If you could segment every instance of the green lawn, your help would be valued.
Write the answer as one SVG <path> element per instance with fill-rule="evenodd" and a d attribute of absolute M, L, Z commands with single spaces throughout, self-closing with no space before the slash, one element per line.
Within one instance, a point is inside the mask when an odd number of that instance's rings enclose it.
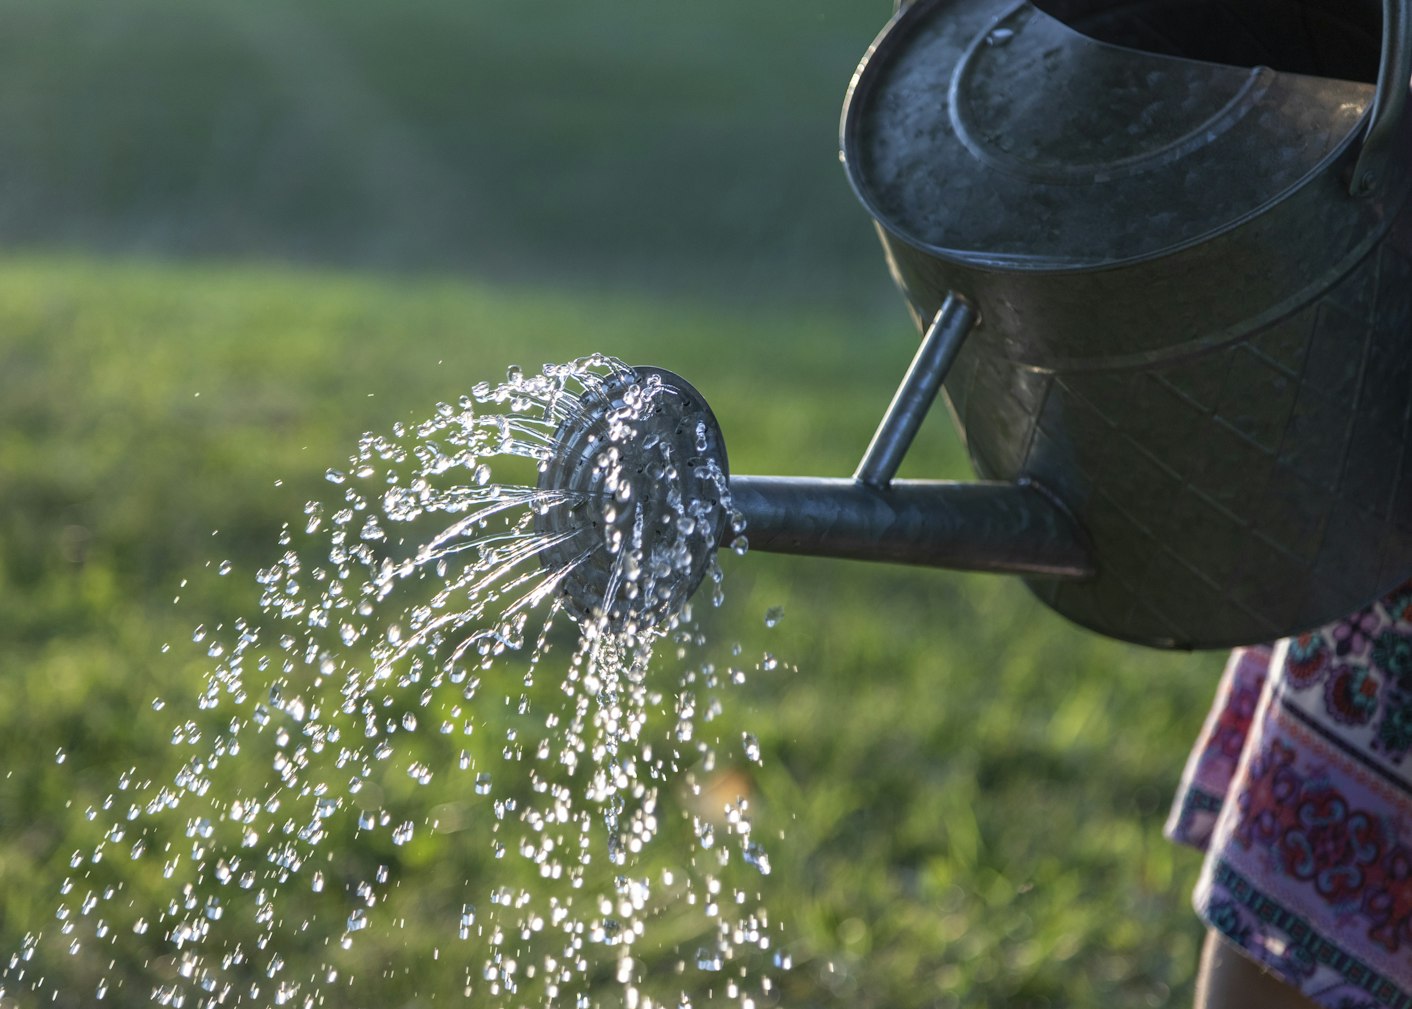
<path fill-rule="evenodd" d="M 190 848 L 183 821 L 161 819 L 147 859 L 69 863 L 97 843 L 121 774 L 167 782 L 184 760 L 172 727 L 216 718 L 195 705 L 212 662 L 192 632 L 257 616 L 256 570 L 278 557 L 277 538 L 367 431 L 426 416 L 483 380 L 596 351 L 679 371 L 703 392 L 719 416 L 736 473 L 849 474 L 916 344 L 865 218 L 836 163 L 837 114 L 849 74 L 891 8 L 889 0 L 683 4 L 652 0 L 123 0 L 0 0 L 0 606 L 0 754 L 0 959 L 38 930 L 47 936 L 28 972 L 54 981 L 54 999 L 12 984 L 0 1004 L 90 1006 L 105 974 L 108 1004 L 140 1005 L 177 967 L 138 938 L 67 953 L 55 915 L 60 888 L 119 887 L 114 926 L 172 898 L 156 852 Z M 725 557 L 727 602 L 704 618 L 712 647 L 781 663 L 717 691 L 722 712 L 702 728 L 719 753 L 717 777 L 748 793 L 774 871 L 759 884 L 795 967 L 781 978 L 776 1004 L 800 1009 L 1155 1005 L 1187 1003 L 1199 931 L 1186 906 L 1198 861 L 1159 837 L 1167 802 L 1213 689 L 1220 657 L 1157 654 L 1096 639 L 1045 611 L 1012 580 L 753 555 Z M 406 776 L 368 785 L 408 814 L 455 824 L 398 847 L 344 832 L 331 843 L 349 880 L 389 864 L 400 883 L 381 906 L 389 917 L 348 954 L 326 950 L 322 927 L 278 950 L 299 977 L 333 956 L 359 983 L 327 987 L 324 1005 L 421 1006 L 460 1001 L 474 955 L 454 938 L 461 903 L 528 870 L 486 855 L 487 808 L 452 770 L 456 748 L 428 730 L 405 744 L 438 773 L 425 789 L 409 793 Z M 903 469 L 906 476 L 963 477 L 966 463 L 938 410 Z M 672 864 L 692 801 L 676 787 L 663 796 L 664 841 L 643 871 Z M 653 970 L 691 959 L 700 936 L 666 914 Z M 680 984 L 699 1005 L 727 1002 L 718 977 L 686 967 Z M 225 767 L 226 789 L 269 770 L 252 755 Z M 487 685 L 483 747 L 505 726 Z M 740 752 L 745 731 L 760 739 L 758 766 Z M 230 927 L 255 911 L 233 900 Z"/>
<path fill-rule="evenodd" d="M 417 417 L 515 362 L 528 368 L 595 349 L 680 370 L 713 402 L 738 472 L 849 472 L 908 350 L 905 330 L 862 341 L 857 323 L 791 312 L 744 312 L 635 298 L 559 296 L 553 290 L 250 268 L 141 266 L 72 258 L 0 261 L 0 647 L 9 701 L 0 713 L 7 768 L 0 789 L 0 945 L 13 948 L 27 931 L 52 928 L 57 889 L 65 877 L 115 872 L 139 906 L 163 892 L 154 864 L 69 869 L 69 855 L 97 840 L 84 810 L 101 805 L 125 767 L 160 780 L 179 765 L 170 730 L 191 712 L 208 660 L 190 630 L 255 616 L 254 570 L 274 558 L 277 530 L 327 489 L 322 471 L 344 460 L 360 432 Z M 711 640 L 781 657 L 781 667 L 719 692 L 725 712 L 708 725 L 727 768 L 747 782 L 775 871 L 761 885 L 796 965 L 782 980 L 780 1005 L 851 1006 L 1180 1004 L 1187 997 L 1197 936 L 1185 899 L 1197 862 L 1159 838 L 1166 803 L 1212 687 L 1218 658 L 1159 654 L 1097 640 L 1044 611 L 1012 580 L 753 555 L 726 558 L 728 603 L 707 620 Z M 514 865 L 486 861 L 484 849 L 434 832 L 395 852 L 342 837 L 349 860 L 392 860 L 402 881 L 395 899 L 410 925 L 370 935 L 358 955 L 389 959 L 391 976 L 364 974 L 348 1005 L 418 1005 L 460 997 L 465 966 L 449 950 L 455 906 Z M 67 956 L 49 947 L 43 971 L 62 982 L 60 1004 L 87 1005 L 110 951 Z M 938 416 L 908 466 L 915 474 L 960 475 L 964 464 Z M 122 961 L 110 1000 L 137 1005 L 161 970 Z M 465 803 L 465 781 L 448 773 L 419 803 Z M 434 767 L 455 759 L 434 735 L 416 744 Z M 752 359 L 749 368 L 712 350 L 723 332 Z M 740 732 L 760 738 L 760 766 L 739 757 Z M 704 998 L 713 976 L 688 974 L 682 985 Z M 771 630 L 762 615 L 782 605 L 785 618 Z M 667 800 L 667 818 L 684 815 L 681 797 Z M 213 566 L 227 558 L 235 572 L 220 579 Z"/>
<path fill-rule="evenodd" d="M 891 11 L 890 0 L 815 0 L 807 6 L 732 0 L 690 5 L 671 0 L 129 0 L 119 5 L 80 0 L 0 0 L 0 238 L 8 246 L 64 246 L 166 255 L 266 256 L 397 269 L 469 269 L 479 276 L 648 288 L 756 301 L 783 293 L 805 306 L 874 304 L 886 280 L 866 216 L 853 199 L 836 158 L 838 113 L 853 68 Z"/>

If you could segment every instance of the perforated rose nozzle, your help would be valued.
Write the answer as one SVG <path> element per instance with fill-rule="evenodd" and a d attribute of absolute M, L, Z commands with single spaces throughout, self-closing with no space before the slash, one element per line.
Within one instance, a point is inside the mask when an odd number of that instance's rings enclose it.
<path fill-rule="evenodd" d="M 551 456 L 538 481 L 541 499 L 535 518 L 536 529 L 554 542 L 542 552 L 544 566 L 560 573 L 559 595 L 568 612 L 579 622 L 600 622 L 613 631 L 644 629 L 662 622 L 680 610 L 705 577 L 726 526 L 729 492 L 726 450 L 715 417 L 701 395 L 681 377 L 659 368 L 635 367 L 616 370 L 589 383 L 556 432 Z"/>

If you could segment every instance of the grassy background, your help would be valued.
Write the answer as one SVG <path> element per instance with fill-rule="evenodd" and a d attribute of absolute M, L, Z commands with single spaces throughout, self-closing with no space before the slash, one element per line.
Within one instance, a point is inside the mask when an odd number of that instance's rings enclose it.
<path fill-rule="evenodd" d="M 747 0 L 688 5 L 677 0 L 469 0 L 138 1 L 100 6 L 88 0 L 2 0 L 6 31 L 0 39 L 0 226 L 8 243 L 167 254 L 220 253 L 399 269 L 465 269 L 498 280 L 539 278 L 753 299 L 774 294 L 856 308 L 885 287 L 883 267 L 835 159 L 838 110 L 853 67 L 890 9 L 887 4 L 820 0 L 804 10 Z"/>
<path fill-rule="evenodd" d="M 9 249 L 0 264 L 0 642 L 7 701 L 0 709 L 0 950 L 49 923 L 71 851 L 93 841 L 84 809 L 102 803 L 121 770 L 137 764 L 155 777 L 180 763 L 166 739 L 205 667 L 190 630 L 254 612 L 253 571 L 273 558 L 275 537 L 364 431 L 428 413 L 481 379 L 598 350 L 679 370 L 703 391 L 721 419 L 736 471 L 841 474 L 852 469 L 915 339 L 888 288 L 869 230 L 833 160 L 837 105 L 851 68 L 887 10 L 829 0 L 802 10 L 760 3 L 405 1 L 34 3 L 0 0 L 0 231 Z M 775 867 L 765 889 L 795 956 L 780 1005 L 865 1007 L 1179 1005 L 1188 999 L 1198 933 L 1185 907 L 1196 859 L 1160 840 L 1165 805 L 1214 683 L 1218 657 L 1161 655 L 1095 639 L 1042 610 L 1011 580 L 750 555 L 728 559 L 727 600 L 710 633 L 786 663 L 723 696 L 722 753 L 747 729 L 760 737 L 764 762 L 729 768 L 748 782 Z M 411 928 L 372 936 L 360 955 L 386 958 L 397 969 L 359 991 L 357 1005 L 411 1005 L 460 997 L 457 957 L 430 959 L 465 880 L 506 872 L 451 836 L 429 833 L 396 854 Z M 911 475 L 961 475 L 965 463 L 938 415 L 906 466 Z M 105 954 L 93 951 L 44 965 L 66 983 L 59 1004 L 88 1005 Z M 149 975 L 127 962 L 110 1002 L 143 1004 Z M 132 894 L 162 892 L 138 865 L 121 870 Z M 768 630 L 761 615 L 778 604 L 786 617 Z M 236 573 L 220 580 L 210 566 L 228 557 Z M 450 777 L 439 800 L 464 803 Z"/>

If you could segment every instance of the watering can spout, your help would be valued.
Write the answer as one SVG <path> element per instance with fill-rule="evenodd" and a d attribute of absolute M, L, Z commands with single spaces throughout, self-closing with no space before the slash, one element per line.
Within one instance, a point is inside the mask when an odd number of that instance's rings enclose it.
<path fill-rule="evenodd" d="M 546 565 L 560 570 L 561 598 L 575 615 L 619 627 L 652 625 L 676 611 L 702 582 L 717 548 L 746 546 L 757 551 L 879 561 L 1050 578 L 1082 579 L 1095 572 L 1084 534 L 1059 499 L 1034 482 L 894 481 L 893 477 L 977 315 L 965 300 L 952 296 L 940 309 L 852 479 L 730 475 L 724 442 L 714 414 L 699 393 L 679 375 L 652 367 L 623 368 L 588 393 L 562 423 L 539 484 L 545 503 L 536 525 L 555 546 L 542 553 Z M 630 544 L 649 561 L 626 593 L 623 544 Z"/>
<path fill-rule="evenodd" d="M 885 486 L 872 486 L 855 479 L 736 476 L 730 480 L 731 503 L 744 519 L 743 531 L 750 551 L 867 560 L 1038 577 L 1083 578 L 1095 573 L 1092 558 L 1078 526 L 1057 499 L 1033 482 L 894 481 Z"/>

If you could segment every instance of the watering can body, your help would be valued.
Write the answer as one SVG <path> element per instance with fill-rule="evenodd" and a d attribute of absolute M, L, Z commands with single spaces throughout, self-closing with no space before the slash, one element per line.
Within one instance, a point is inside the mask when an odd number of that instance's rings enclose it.
<path fill-rule="evenodd" d="M 1030 4 L 1004 0 L 915 0 L 881 34 L 855 76 L 844 111 L 842 151 L 851 182 L 877 226 L 892 274 L 919 322 L 931 320 L 948 299 L 970 304 L 977 318 L 945 376 L 945 394 L 978 476 L 1044 488 L 1077 522 L 1094 562 L 1089 578 L 1028 580 L 1041 600 L 1076 622 L 1116 638 L 1167 647 L 1214 647 L 1272 639 L 1334 619 L 1371 601 L 1412 574 L 1412 220 L 1405 10 L 1388 0 L 1377 85 L 1259 67 L 1245 68 L 1132 49 L 1090 37 Z M 1113 17 L 1115 4 L 1089 0 L 1092 18 Z M 1068 22 L 1082 22 L 1084 0 L 1067 0 Z"/>
<path fill-rule="evenodd" d="M 1052 609 L 1107 636 L 1160 647 L 1221 647 L 1270 640 L 1339 619 L 1412 576 L 1412 126 L 1406 110 L 1412 67 L 1412 0 L 1001 0 L 910 0 L 877 39 L 854 76 L 843 111 L 841 154 L 853 188 L 874 221 L 893 275 L 925 336 L 852 480 L 731 475 L 720 430 L 706 401 L 682 378 L 656 368 L 620 369 L 563 426 L 540 484 L 562 505 L 543 522 L 563 535 L 563 596 L 572 611 L 622 627 L 652 623 L 658 609 L 607 590 L 621 583 L 618 554 L 601 548 L 606 534 L 669 533 L 670 482 L 649 481 L 631 513 L 598 505 L 601 445 L 645 473 L 649 451 L 666 451 L 700 483 L 715 518 L 694 521 L 671 603 L 700 583 L 713 548 L 749 541 L 749 549 L 1019 574 Z M 979 481 L 893 480 L 938 391 L 943 389 Z M 621 432 L 612 420 L 646 397 L 641 419 Z"/>

